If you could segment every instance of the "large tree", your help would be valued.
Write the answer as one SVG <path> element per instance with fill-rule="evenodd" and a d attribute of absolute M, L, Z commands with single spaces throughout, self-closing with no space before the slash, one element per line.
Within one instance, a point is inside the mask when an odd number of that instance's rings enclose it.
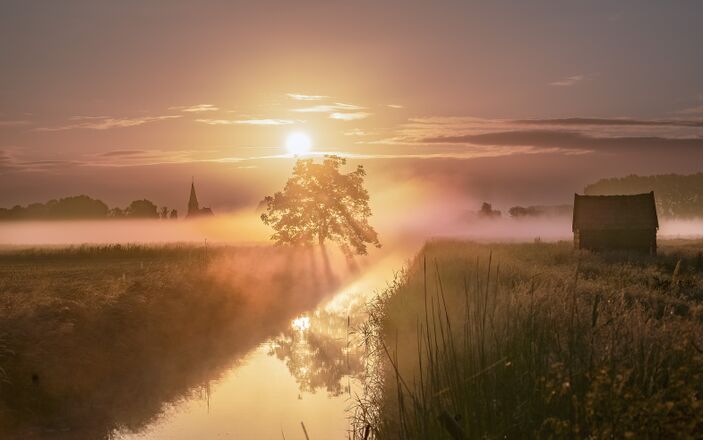
<path fill-rule="evenodd" d="M 336 156 L 326 156 L 322 163 L 316 163 L 312 159 L 298 160 L 294 167 L 293 174 L 287 182 L 283 190 L 265 198 L 266 211 L 261 217 L 264 223 L 271 226 L 275 232 L 271 237 L 277 244 L 310 245 L 316 242 L 322 247 L 327 240 L 337 243 L 347 256 L 367 254 L 367 244 L 380 247 L 377 232 L 368 224 L 368 219 L 372 214 L 369 205 L 369 195 L 363 185 L 365 174 L 364 168 L 360 165 L 352 172 L 343 175 L 339 169 L 346 164 L 346 159 Z"/>

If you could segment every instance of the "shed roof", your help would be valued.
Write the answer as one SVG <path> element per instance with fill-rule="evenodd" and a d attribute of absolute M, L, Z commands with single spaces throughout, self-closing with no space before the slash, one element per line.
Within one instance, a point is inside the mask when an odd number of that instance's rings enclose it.
<path fill-rule="evenodd" d="M 584 229 L 604 230 L 609 229 L 647 229 L 659 227 L 655 205 L 654 192 L 630 195 L 588 196 L 575 194 L 572 231 Z"/>

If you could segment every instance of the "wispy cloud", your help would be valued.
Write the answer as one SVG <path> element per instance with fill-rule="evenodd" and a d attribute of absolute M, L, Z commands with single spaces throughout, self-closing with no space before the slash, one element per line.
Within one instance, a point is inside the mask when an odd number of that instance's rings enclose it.
<path fill-rule="evenodd" d="M 69 119 L 76 122 L 58 126 L 42 127 L 38 127 L 32 130 L 45 132 L 77 129 L 82 129 L 103 130 L 115 128 L 121 128 L 138 126 L 153 122 L 180 118 L 180 115 L 166 115 L 162 116 L 152 116 L 129 118 L 117 118 L 105 116 L 76 116 Z"/>
<path fill-rule="evenodd" d="M 0 127 L 17 127 L 24 126 L 32 124 L 32 121 L 26 120 L 0 120 Z"/>
<path fill-rule="evenodd" d="M 50 171 L 54 169 L 63 169 L 72 166 L 81 164 L 76 160 L 54 159 L 24 159 L 11 150 L 11 149 L 0 150 L 0 174 L 8 172 L 24 172 Z"/>
<path fill-rule="evenodd" d="M 703 110 L 701 105 L 691 107 L 679 110 L 675 112 L 674 113 L 682 115 L 695 115 L 701 117 Z"/>
<path fill-rule="evenodd" d="M 69 167 L 119 167 L 142 166 L 198 162 L 206 160 L 208 153 L 212 155 L 213 151 L 201 150 L 180 150 L 124 149 L 107 151 L 91 154 L 82 155 L 69 159 L 57 159 L 53 157 L 47 157 L 39 158 L 26 156 L 19 148 L 11 147 L 4 149 L 0 149 L 0 174 L 7 172 L 45 172 L 62 171 Z"/>
<path fill-rule="evenodd" d="M 113 150 L 102 153 L 97 154 L 97 156 L 104 157 L 126 157 L 143 156 L 146 154 L 150 154 L 148 150 L 129 149 L 127 150 Z"/>
<path fill-rule="evenodd" d="M 201 112 L 216 111 L 220 109 L 212 104 L 196 104 L 198 105 L 186 106 L 182 106 L 170 107 L 169 110 L 178 110 L 184 112 Z"/>
<path fill-rule="evenodd" d="M 360 136 L 358 137 L 364 136 L 368 136 L 372 134 L 372 133 L 367 132 L 357 128 L 354 129 L 349 131 L 344 132 L 343 135 L 348 136 Z"/>
<path fill-rule="evenodd" d="M 330 114 L 330 118 L 335 119 L 348 121 L 364 119 L 372 115 L 371 113 L 365 112 L 351 112 L 347 113 L 339 112 L 334 112 Z"/>
<path fill-rule="evenodd" d="M 657 151 L 671 151 L 679 149 L 693 153 L 701 152 L 701 138 L 693 138 L 634 137 L 630 136 L 616 137 L 599 137 L 577 132 L 545 129 L 545 130 L 506 131 L 478 134 L 473 134 L 457 136 L 439 136 L 422 139 L 420 143 L 441 144 L 460 144 L 490 146 L 515 147 L 553 148 L 559 151 L 576 153 L 595 152 L 611 153 L 628 151 L 645 153 Z"/>
<path fill-rule="evenodd" d="M 321 95 L 311 95 L 295 93 L 288 93 L 285 95 L 294 100 L 301 101 L 318 101 L 329 98 L 329 96 Z"/>
<path fill-rule="evenodd" d="M 87 166 L 112 167 L 140 166 L 196 162 L 202 160 L 202 155 L 207 152 L 200 150 L 169 150 L 169 151 L 154 149 L 123 149 L 119 150 L 113 150 L 82 157 L 80 161 L 80 165 Z"/>
<path fill-rule="evenodd" d="M 440 116 L 413 118 L 386 133 L 384 138 L 377 139 L 369 142 L 387 145 L 416 145 L 424 139 L 436 137 L 445 137 L 475 135 L 497 132 L 524 131 L 528 128 L 539 130 L 567 130 L 597 137 L 625 137 L 697 138 L 701 136 L 701 121 L 684 119 L 660 120 L 625 118 L 602 118 L 596 117 L 574 118 L 512 120 L 508 119 L 490 119 L 454 116 L 450 117 Z"/>
<path fill-rule="evenodd" d="M 234 119 L 236 120 L 228 119 L 198 119 L 195 121 L 211 125 L 263 125 L 267 126 L 282 125 L 290 125 L 296 123 L 296 120 L 284 119 Z"/>
<path fill-rule="evenodd" d="M 530 119 L 518 120 L 512 121 L 518 124 L 537 125 L 552 125 L 575 126 L 652 126 L 695 127 L 702 127 L 702 120 L 682 120 L 668 119 L 658 120 L 642 119 L 620 118 L 556 118 L 554 119 Z"/>
<path fill-rule="evenodd" d="M 566 78 L 549 83 L 549 85 L 554 86 L 565 87 L 572 86 L 585 79 L 587 78 L 583 75 L 575 75 Z"/>
<path fill-rule="evenodd" d="M 357 105 L 341 103 L 335 103 L 331 104 L 324 104 L 294 109 L 292 111 L 296 112 L 309 113 L 328 113 L 350 111 L 364 110 L 365 108 Z"/>
<path fill-rule="evenodd" d="M 395 104 L 387 104 L 387 107 L 394 109 L 401 109 L 405 107 L 403 105 Z"/>

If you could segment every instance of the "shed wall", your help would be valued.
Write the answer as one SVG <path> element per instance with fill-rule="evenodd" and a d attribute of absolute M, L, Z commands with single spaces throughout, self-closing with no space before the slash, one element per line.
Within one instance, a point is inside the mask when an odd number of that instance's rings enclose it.
<path fill-rule="evenodd" d="M 602 250 L 631 250 L 646 253 L 656 253 L 657 246 L 656 241 L 656 229 L 622 229 L 600 230 L 577 230 L 574 234 L 574 240 L 575 248 L 580 249 L 585 249 L 597 251 Z"/>

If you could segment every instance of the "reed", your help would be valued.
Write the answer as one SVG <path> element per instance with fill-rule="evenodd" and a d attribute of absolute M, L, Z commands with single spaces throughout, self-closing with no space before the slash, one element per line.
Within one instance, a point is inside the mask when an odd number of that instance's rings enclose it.
<path fill-rule="evenodd" d="M 365 395 L 359 399 L 353 421 L 354 431 L 359 438 L 448 438 L 452 439 L 499 438 L 700 438 L 702 426 L 702 360 L 701 247 L 672 246 L 657 256 L 575 254 L 568 243 L 485 245 L 453 241 L 430 242 L 400 275 L 370 306 L 371 318 L 363 330 L 369 354 Z"/>

